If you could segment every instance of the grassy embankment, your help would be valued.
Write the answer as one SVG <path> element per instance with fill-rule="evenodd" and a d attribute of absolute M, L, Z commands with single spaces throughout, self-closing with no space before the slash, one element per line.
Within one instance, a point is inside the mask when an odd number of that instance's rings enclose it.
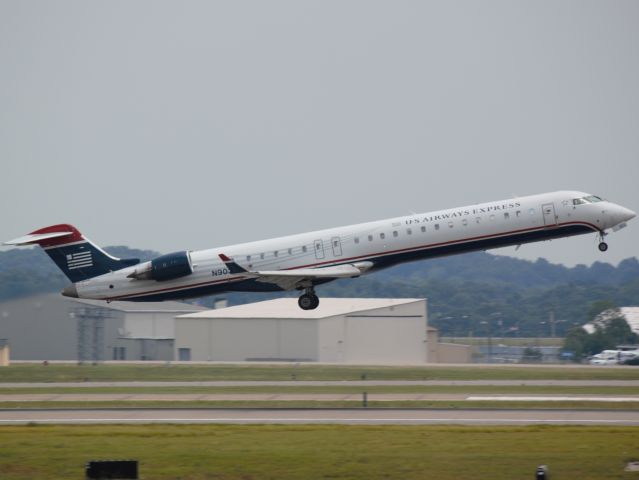
<path fill-rule="evenodd" d="M 84 478 L 84 464 L 91 459 L 135 459 L 139 461 L 140 479 L 228 480 L 344 478 L 369 480 L 395 478 L 407 479 L 472 480 L 478 479 L 511 480 L 533 477 L 538 464 L 548 464 L 553 478 L 578 478 L 582 480 L 638 479 L 637 473 L 623 473 L 626 462 L 639 460 L 636 427 L 577 427 L 555 426 L 502 427 L 426 426 L 275 426 L 182 425 L 86 426 L 48 426 L 0 427 L 0 442 L 3 446 L 0 464 L 3 479 L 11 480 L 64 478 L 70 480 Z"/>

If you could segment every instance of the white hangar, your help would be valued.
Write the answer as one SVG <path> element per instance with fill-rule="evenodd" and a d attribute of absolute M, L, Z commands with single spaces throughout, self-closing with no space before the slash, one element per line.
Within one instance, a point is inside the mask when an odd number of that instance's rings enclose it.
<path fill-rule="evenodd" d="M 300 310 L 294 297 L 273 300 L 176 316 L 175 331 L 175 359 L 181 361 L 300 361 L 363 364 L 423 364 L 428 360 L 426 303 L 426 299 L 390 299 L 322 298 L 320 306 L 315 310 Z"/>
<path fill-rule="evenodd" d="M 10 346 L 12 360 L 88 361 L 121 360 L 137 361 L 142 360 L 174 360 L 174 324 L 176 315 L 206 310 L 199 306 L 176 302 L 115 302 L 107 303 L 103 301 L 65 298 L 58 294 L 46 294 L 0 302 L 0 338 L 5 338 Z"/>

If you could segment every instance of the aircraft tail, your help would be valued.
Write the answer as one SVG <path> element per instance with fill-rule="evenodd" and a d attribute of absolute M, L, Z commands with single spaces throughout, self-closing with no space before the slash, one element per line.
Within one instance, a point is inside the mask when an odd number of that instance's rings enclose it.
<path fill-rule="evenodd" d="M 37 244 L 44 249 L 49 256 L 63 272 L 70 281 L 74 283 L 127 267 L 139 263 L 139 259 L 119 259 L 110 255 L 87 239 L 74 226 L 67 224 L 58 224 L 34 231 L 25 236 L 6 242 L 5 245 L 28 245 Z"/>

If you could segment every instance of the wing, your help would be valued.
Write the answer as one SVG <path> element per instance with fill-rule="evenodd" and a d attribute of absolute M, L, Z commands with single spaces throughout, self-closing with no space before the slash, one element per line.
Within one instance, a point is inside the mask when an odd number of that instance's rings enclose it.
<path fill-rule="evenodd" d="M 254 278 L 260 282 L 276 284 L 282 289 L 287 290 L 310 287 L 319 281 L 326 280 L 331 280 L 341 278 L 351 278 L 359 276 L 373 266 L 373 262 L 360 262 L 353 264 L 347 264 L 316 268 L 303 268 L 288 270 L 266 271 L 249 271 L 237 264 L 235 261 L 221 253 L 219 256 L 232 274 L 242 274 Z"/>

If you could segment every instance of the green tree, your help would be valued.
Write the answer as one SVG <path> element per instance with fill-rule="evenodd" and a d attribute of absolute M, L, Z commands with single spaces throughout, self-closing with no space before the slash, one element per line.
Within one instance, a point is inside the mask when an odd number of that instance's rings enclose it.
<path fill-rule="evenodd" d="M 565 338 L 562 350 L 566 352 L 572 352 L 573 354 L 572 360 L 579 363 L 587 354 L 589 338 L 589 334 L 581 327 L 575 327 L 570 330 Z"/>
<path fill-rule="evenodd" d="M 624 316 L 620 315 L 614 317 L 608 321 L 605 327 L 605 333 L 615 345 L 628 344 L 634 344 L 638 342 L 639 336 L 632 331 Z"/>
<path fill-rule="evenodd" d="M 569 331 L 564 341 L 563 350 L 573 352 L 574 356 L 573 361 L 580 361 L 585 357 L 589 355 L 593 355 L 607 349 L 615 349 L 617 345 L 626 344 L 633 344 L 639 342 L 639 336 L 633 333 L 625 318 L 620 314 L 606 320 L 602 325 L 595 325 L 595 331 L 589 335 L 582 327 L 576 327 Z"/>
<path fill-rule="evenodd" d="M 538 363 L 542 361 L 543 356 L 542 351 L 536 348 L 532 347 L 526 347 L 523 353 L 521 361 L 522 363 L 527 362 L 534 363 Z"/>
<path fill-rule="evenodd" d="M 615 303 L 610 300 L 601 300 L 593 302 L 588 312 L 588 321 L 592 321 L 600 314 L 608 310 L 617 310 L 618 313 L 618 308 Z"/>
<path fill-rule="evenodd" d="M 585 350 L 587 355 L 593 355 L 601 352 L 606 349 L 613 349 L 615 346 L 615 344 L 608 334 L 605 327 L 596 326 L 593 333 L 588 335 L 588 337 Z"/>

